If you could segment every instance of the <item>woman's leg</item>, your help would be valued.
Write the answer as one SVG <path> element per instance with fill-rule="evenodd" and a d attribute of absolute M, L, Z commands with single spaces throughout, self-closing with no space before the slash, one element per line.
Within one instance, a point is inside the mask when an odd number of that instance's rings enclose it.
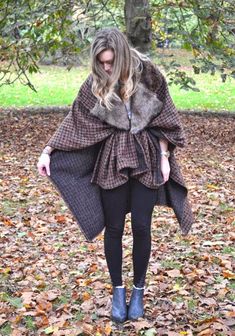
<path fill-rule="evenodd" d="M 125 218 L 128 201 L 129 193 L 129 182 L 128 182 L 118 187 L 110 190 L 101 189 L 101 194 L 104 212 L 106 226 L 104 236 L 104 247 L 105 255 L 111 279 L 113 286 L 122 286 L 122 239 L 125 222 Z"/>
<path fill-rule="evenodd" d="M 148 188 L 141 183 L 133 177 L 130 181 L 131 199 L 131 215 L 133 238 L 133 255 L 134 281 L 134 286 L 139 288 L 144 287 L 146 274 L 150 256 L 151 250 L 151 226 L 152 214 L 155 203 L 156 197 L 156 190 Z"/>

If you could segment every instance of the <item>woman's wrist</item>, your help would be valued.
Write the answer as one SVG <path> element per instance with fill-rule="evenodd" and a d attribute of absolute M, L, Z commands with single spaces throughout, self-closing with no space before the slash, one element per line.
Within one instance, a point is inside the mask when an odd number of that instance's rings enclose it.
<path fill-rule="evenodd" d="M 47 146 L 43 149 L 42 154 L 44 154 L 51 155 L 51 154 L 53 150 L 53 148 L 49 146 Z"/>
<path fill-rule="evenodd" d="M 168 159 L 170 155 L 170 152 L 168 150 L 164 151 L 166 150 L 162 150 L 161 153 L 160 152 L 162 158 L 167 158 Z"/>
<path fill-rule="evenodd" d="M 170 154 L 169 150 L 168 149 L 168 141 L 165 139 L 161 139 L 159 140 L 160 148 L 160 154 L 162 158 L 165 157 L 165 158 L 169 158 Z"/>

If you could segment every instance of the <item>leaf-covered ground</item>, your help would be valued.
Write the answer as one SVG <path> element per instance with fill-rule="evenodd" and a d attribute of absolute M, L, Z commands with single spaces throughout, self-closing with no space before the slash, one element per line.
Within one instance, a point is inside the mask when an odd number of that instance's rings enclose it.
<path fill-rule="evenodd" d="M 193 229 L 188 237 L 182 237 L 172 210 L 165 208 L 155 208 L 152 226 L 152 253 L 148 272 L 145 300 L 146 318 L 135 322 L 127 322 L 123 325 L 117 325 L 109 320 L 111 300 L 111 286 L 103 251 L 103 236 L 101 235 L 92 243 L 86 242 L 58 193 L 46 178 L 39 177 L 36 168 L 37 158 L 44 144 L 56 128 L 63 115 L 44 115 L 13 117 L 1 121 L 0 173 L 1 203 L 0 260 L 0 335 L 11 335 L 15 336 L 32 335 L 74 336 L 79 335 L 168 335 L 172 336 L 181 335 L 234 335 L 235 331 L 235 220 L 234 216 L 235 186 L 234 168 L 235 164 L 235 120 L 231 118 L 208 118 L 197 116 L 182 116 L 189 142 L 185 149 L 176 152 L 189 190 L 190 199 L 196 219 Z M 124 252 L 123 270 L 129 298 L 132 282 L 132 277 L 130 217 L 127 216 L 125 236 L 123 240 Z"/>

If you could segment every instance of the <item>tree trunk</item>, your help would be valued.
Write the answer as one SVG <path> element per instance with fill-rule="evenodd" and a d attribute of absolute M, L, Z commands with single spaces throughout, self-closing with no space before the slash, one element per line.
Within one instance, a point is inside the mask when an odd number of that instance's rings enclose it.
<path fill-rule="evenodd" d="M 127 37 L 130 43 L 141 52 L 146 52 L 150 49 L 151 45 L 151 17 L 149 11 L 149 0 L 125 0 L 124 14 L 125 16 L 126 29 Z"/>

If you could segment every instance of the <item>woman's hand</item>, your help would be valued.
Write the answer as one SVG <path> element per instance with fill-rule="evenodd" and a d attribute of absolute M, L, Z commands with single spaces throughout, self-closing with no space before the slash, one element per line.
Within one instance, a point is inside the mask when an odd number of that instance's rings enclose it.
<path fill-rule="evenodd" d="M 39 158 L 37 165 L 38 171 L 40 175 L 45 176 L 50 176 L 50 155 L 48 154 L 42 153 L 40 157 Z"/>
<path fill-rule="evenodd" d="M 168 158 L 166 156 L 162 156 L 161 159 L 161 172 L 163 176 L 164 182 L 164 183 L 168 181 L 170 173 L 170 166 Z"/>

